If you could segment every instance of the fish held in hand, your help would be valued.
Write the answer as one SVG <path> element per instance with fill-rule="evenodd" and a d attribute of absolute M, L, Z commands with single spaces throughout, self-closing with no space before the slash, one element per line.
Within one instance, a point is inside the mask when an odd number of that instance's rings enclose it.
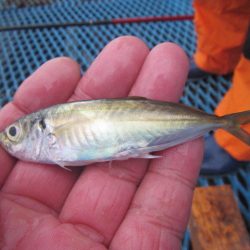
<path fill-rule="evenodd" d="M 20 160 L 51 164 L 57 164 L 61 166 L 77 166 L 86 165 L 96 162 L 100 162 L 133 158 L 154 158 L 159 157 L 149 153 L 168 148 L 199 137 L 212 130 L 219 128 L 224 129 L 250 146 L 250 135 L 240 127 L 242 125 L 250 122 L 250 111 L 247 111 L 221 117 L 211 115 L 199 110 L 188 107 L 184 105 L 141 98 L 125 98 L 123 99 L 105 99 L 75 102 L 56 105 L 25 116 L 9 126 L 4 131 L 0 133 L 0 144 L 12 155 Z"/>

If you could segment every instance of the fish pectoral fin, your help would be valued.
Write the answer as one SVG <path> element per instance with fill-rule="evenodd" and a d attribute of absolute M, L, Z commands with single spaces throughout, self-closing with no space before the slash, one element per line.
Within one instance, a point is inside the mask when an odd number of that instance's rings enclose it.
<path fill-rule="evenodd" d="M 114 159 L 117 160 L 125 160 L 131 158 L 136 158 L 153 159 L 159 158 L 163 157 L 159 155 L 154 155 L 149 153 L 145 153 L 139 152 L 131 153 L 131 151 L 124 151 L 122 152 L 121 152 L 117 155 L 116 156 Z"/>
<path fill-rule="evenodd" d="M 85 116 L 81 115 L 81 116 L 77 118 L 78 119 L 72 121 L 72 120 L 65 122 L 61 124 L 59 124 L 53 127 L 54 134 L 56 137 L 60 137 L 60 135 L 65 133 L 67 132 L 71 133 L 69 132 L 76 130 L 80 127 L 82 129 L 84 128 L 84 124 L 88 121 L 90 120 Z"/>

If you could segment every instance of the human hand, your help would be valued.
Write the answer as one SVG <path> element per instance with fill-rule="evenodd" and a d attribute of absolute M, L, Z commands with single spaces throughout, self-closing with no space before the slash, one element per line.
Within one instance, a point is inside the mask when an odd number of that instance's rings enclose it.
<path fill-rule="evenodd" d="M 200 139 L 167 150 L 160 152 L 164 157 L 152 160 L 136 159 L 112 162 L 112 167 L 107 163 L 99 163 L 88 166 L 80 173 L 81 168 L 72 168 L 72 172 L 66 171 L 57 166 L 44 165 L 17 161 L 0 148 L 0 183 L 1 187 L 0 200 L 0 249 L 34 250 L 49 249 L 84 249 L 102 250 L 107 249 L 119 250 L 132 249 L 138 250 L 171 249 L 179 249 L 181 245 L 181 240 L 187 224 L 192 198 L 193 189 L 196 183 L 202 156 L 203 147 Z M 144 43 L 135 37 L 121 37 L 109 43 L 100 54 L 83 77 L 81 79 L 79 64 L 67 58 L 57 58 L 49 61 L 43 65 L 23 83 L 15 95 L 13 101 L 6 105 L 0 112 L 0 131 L 18 118 L 24 115 L 57 103 L 76 100 L 123 97 L 128 95 L 137 96 L 143 96 L 154 99 L 176 101 L 181 96 L 188 69 L 188 61 L 183 51 L 176 45 L 169 43 L 164 43 L 152 48 L 151 53 Z"/>

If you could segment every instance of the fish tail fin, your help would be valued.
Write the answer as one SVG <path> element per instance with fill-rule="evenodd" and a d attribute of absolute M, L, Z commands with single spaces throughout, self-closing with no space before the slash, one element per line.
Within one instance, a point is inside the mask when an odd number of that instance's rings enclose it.
<path fill-rule="evenodd" d="M 245 111 L 243 112 L 236 113 L 234 114 L 226 115 L 222 117 L 221 118 L 225 119 L 227 122 L 227 126 L 224 127 L 224 129 L 245 143 L 249 146 L 250 146 L 250 134 L 240 126 L 250 123 L 250 111 Z"/>

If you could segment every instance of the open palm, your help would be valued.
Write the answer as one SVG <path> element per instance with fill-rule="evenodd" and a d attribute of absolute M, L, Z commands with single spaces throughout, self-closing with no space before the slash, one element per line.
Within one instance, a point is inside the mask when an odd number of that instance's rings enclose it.
<path fill-rule="evenodd" d="M 180 249 L 181 240 L 187 224 L 193 191 L 198 173 L 202 155 L 202 143 L 199 139 L 161 152 L 164 157 L 154 160 L 134 159 L 109 163 L 103 163 L 93 164 L 84 168 L 73 168 L 71 172 L 56 166 L 29 163 L 15 160 L 0 148 L 0 249 L 32 250 L 49 249 L 71 250 L 85 249 L 101 250 L 106 249 L 129 250 Z M 144 43 L 135 37 L 120 37 L 108 44 L 93 63 L 85 75 L 81 79 L 79 64 L 67 58 L 57 58 L 47 62 L 28 78 L 23 83 L 15 95 L 13 101 L 7 104 L 0 112 L 0 130 L 4 128 L 19 117 L 57 103 L 62 103 L 66 101 L 105 98 L 124 97 L 128 95 L 139 96 L 162 100 L 177 101 L 181 94 L 187 73 L 188 63 L 184 52 L 176 45 L 169 43 L 164 43 L 157 46 L 150 51 Z"/>

